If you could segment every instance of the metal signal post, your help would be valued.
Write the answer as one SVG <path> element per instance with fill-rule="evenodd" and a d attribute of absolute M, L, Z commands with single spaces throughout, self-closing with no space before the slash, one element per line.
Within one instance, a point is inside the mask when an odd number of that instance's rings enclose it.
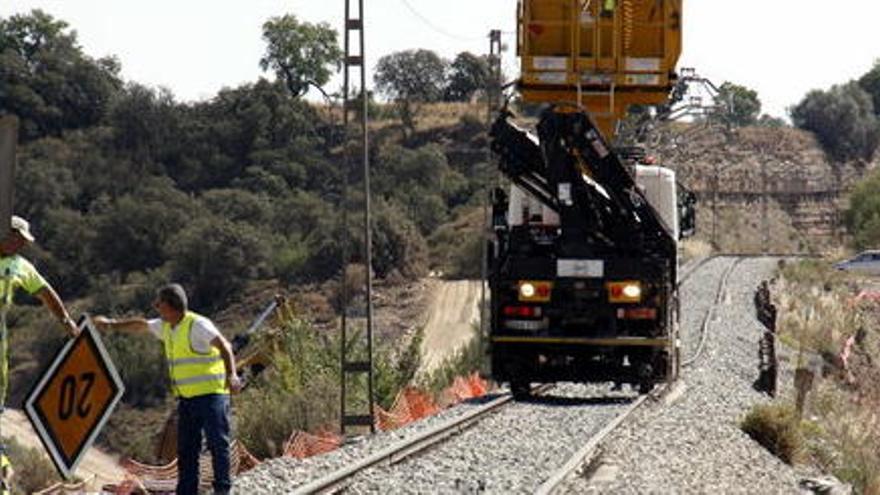
<path fill-rule="evenodd" d="M 481 274 L 480 315 L 480 334 L 481 344 L 488 337 L 486 307 L 486 295 L 488 280 L 488 252 L 489 246 L 488 237 L 491 232 L 491 218 L 489 204 L 489 191 L 492 186 L 493 154 L 487 140 L 486 155 L 486 167 L 483 197 L 484 230 L 480 238 L 482 246 Z M 502 49 L 501 30 L 491 30 L 489 34 L 490 47 L 489 52 L 489 72 L 486 85 L 487 115 L 487 135 L 501 107 L 502 87 L 501 53 Z"/>
<path fill-rule="evenodd" d="M 16 148 L 18 137 L 18 118 L 10 116 L 0 118 L 0 235 L 5 236 L 10 227 L 11 217 L 13 213 L 13 194 L 14 174 L 16 158 Z"/>
<path fill-rule="evenodd" d="M 341 363 L 341 409 L 340 413 L 341 431 L 344 436 L 348 426 L 369 427 L 371 432 L 375 432 L 373 405 L 373 369 L 372 350 L 373 338 L 372 315 L 372 252 L 369 155 L 368 140 L 368 94 L 366 88 L 366 74 L 364 40 L 364 0 L 345 0 L 345 35 L 343 122 L 345 165 L 344 172 L 347 177 L 352 162 L 348 147 L 348 126 L 351 112 L 360 117 L 360 144 L 363 163 L 364 203 L 364 254 L 366 297 L 366 323 L 365 342 L 358 342 L 365 347 L 365 354 L 349 360 L 347 311 L 349 305 L 346 273 L 349 261 L 344 254 L 342 270 L 343 306 L 340 347 Z M 362 408 L 358 414 L 349 414 L 348 375 L 361 376 L 366 375 L 365 404 L 357 404 Z M 351 97 L 352 72 L 359 72 L 360 82 L 360 96 Z M 348 191 L 344 192 L 343 209 L 348 210 Z M 344 216 L 344 235 L 348 236 L 347 215 Z M 354 1 L 358 6 L 357 15 L 351 11 Z M 354 344 L 351 350 L 356 353 L 360 350 Z M 356 51 L 351 47 L 356 36 Z M 363 384 L 363 380 L 353 380 L 357 384 Z M 360 112 L 354 111 L 360 105 Z"/>

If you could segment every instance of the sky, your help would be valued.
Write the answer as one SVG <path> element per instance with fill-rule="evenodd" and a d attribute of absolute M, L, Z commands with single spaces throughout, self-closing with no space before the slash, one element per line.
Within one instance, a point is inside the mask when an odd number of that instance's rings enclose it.
<path fill-rule="evenodd" d="M 327 22 L 341 33 L 345 0 L 1 0 L 0 17 L 37 8 L 69 23 L 76 31 L 84 51 L 95 58 L 114 54 L 122 63 L 122 77 L 148 85 L 168 87 L 181 101 L 207 100 L 220 89 L 254 81 L 263 74 L 257 63 L 265 50 L 260 27 L 270 17 L 289 13 L 309 22 Z M 877 34 L 880 2 L 861 0 L 684 0 L 684 48 L 679 67 L 691 67 L 717 84 L 729 81 L 757 90 L 764 112 L 781 117 L 811 89 L 824 89 L 860 76 L 880 57 L 880 38 Z M 428 48 L 450 59 L 463 50 L 479 54 L 488 52 L 488 31 L 501 28 L 508 48 L 504 55 L 506 73 L 513 78 L 517 71 L 514 36 L 516 0 L 365 0 L 367 66 L 372 68 L 381 55 L 412 48 Z"/>

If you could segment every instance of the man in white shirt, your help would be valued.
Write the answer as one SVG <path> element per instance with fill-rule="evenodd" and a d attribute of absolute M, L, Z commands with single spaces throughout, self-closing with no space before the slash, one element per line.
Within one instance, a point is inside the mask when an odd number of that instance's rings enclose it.
<path fill-rule="evenodd" d="M 230 412 L 229 393 L 237 393 L 242 387 L 236 370 L 235 359 L 230 344 L 217 329 L 211 320 L 189 310 L 185 290 L 178 284 L 168 284 L 158 290 L 154 306 L 161 317 L 148 320 L 141 317 L 114 319 L 99 316 L 92 319 L 98 329 L 138 333 L 147 332 L 162 340 L 174 395 L 178 398 L 178 481 L 176 494 L 198 494 L 199 483 L 198 462 L 204 432 L 212 458 L 215 494 L 225 494 L 231 491 L 230 460 Z"/>

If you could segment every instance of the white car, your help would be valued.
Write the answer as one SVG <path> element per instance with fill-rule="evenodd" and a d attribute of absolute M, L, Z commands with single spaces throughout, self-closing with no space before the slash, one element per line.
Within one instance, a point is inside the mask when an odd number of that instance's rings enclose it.
<path fill-rule="evenodd" d="M 834 267 L 839 270 L 850 271 L 874 275 L 880 275 L 880 250 L 865 251 L 850 259 L 835 264 Z"/>

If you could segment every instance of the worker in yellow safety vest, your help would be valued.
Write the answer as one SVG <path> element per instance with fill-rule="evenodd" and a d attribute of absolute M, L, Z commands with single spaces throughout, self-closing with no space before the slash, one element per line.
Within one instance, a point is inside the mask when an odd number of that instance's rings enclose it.
<path fill-rule="evenodd" d="M 12 480 L 13 472 L 11 464 L 4 447 L 0 447 L 0 495 L 9 495 L 11 492 Z"/>
<path fill-rule="evenodd" d="M 36 240 L 30 230 L 30 224 L 24 219 L 18 216 L 11 216 L 10 229 L 0 240 L 0 413 L 4 407 L 8 388 L 8 339 L 7 314 L 13 303 L 15 293 L 19 288 L 38 298 L 58 320 L 70 336 L 77 336 L 78 328 L 71 318 L 59 296 L 32 264 L 25 258 L 19 254 L 20 250 Z"/>
<path fill-rule="evenodd" d="M 237 393 L 241 388 L 241 382 L 236 372 L 235 359 L 230 343 L 217 329 L 211 320 L 189 310 L 186 292 L 180 284 L 168 284 L 158 290 L 153 306 L 161 317 L 149 320 L 138 317 L 117 319 L 98 316 L 92 320 L 99 330 L 115 330 L 134 333 L 150 333 L 163 341 L 173 393 L 178 398 L 178 480 L 176 494 L 198 494 L 199 482 L 198 459 L 201 451 L 203 430 L 211 453 L 214 478 L 213 486 L 215 494 L 225 494 L 231 491 L 230 462 L 230 447 L 229 392 Z"/>

